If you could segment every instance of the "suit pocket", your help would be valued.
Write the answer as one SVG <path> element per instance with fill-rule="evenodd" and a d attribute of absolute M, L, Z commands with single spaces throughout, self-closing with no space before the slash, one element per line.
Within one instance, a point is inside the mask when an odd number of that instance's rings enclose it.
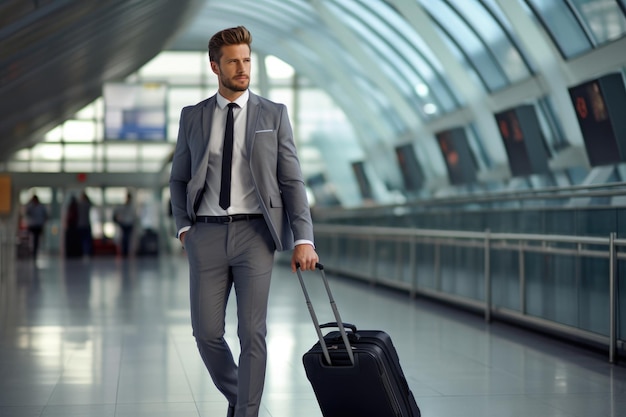
<path fill-rule="evenodd" d="M 281 195 L 270 195 L 270 207 L 273 208 L 283 207 L 283 203 Z"/>

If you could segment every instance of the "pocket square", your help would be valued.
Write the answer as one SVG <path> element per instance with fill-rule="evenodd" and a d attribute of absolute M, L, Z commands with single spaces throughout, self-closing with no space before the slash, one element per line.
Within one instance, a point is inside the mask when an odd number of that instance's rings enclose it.
<path fill-rule="evenodd" d="M 271 129 L 265 129 L 263 130 L 258 130 L 254 133 L 263 133 L 272 132 L 275 130 Z"/>

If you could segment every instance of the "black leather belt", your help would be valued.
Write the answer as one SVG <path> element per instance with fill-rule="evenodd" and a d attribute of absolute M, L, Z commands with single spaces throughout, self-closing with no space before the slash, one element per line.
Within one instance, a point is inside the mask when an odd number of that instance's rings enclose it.
<path fill-rule="evenodd" d="M 244 220 L 246 221 L 263 218 L 263 214 L 234 214 L 236 215 L 218 216 L 196 216 L 196 222 L 201 223 L 211 223 L 228 224 L 236 221 L 240 221 Z"/>

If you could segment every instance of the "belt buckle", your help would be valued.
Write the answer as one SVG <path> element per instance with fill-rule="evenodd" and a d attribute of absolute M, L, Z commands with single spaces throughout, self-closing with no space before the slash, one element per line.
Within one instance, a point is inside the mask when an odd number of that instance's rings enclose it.
<path fill-rule="evenodd" d="M 233 216 L 234 215 L 227 215 L 228 219 L 228 222 L 227 220 L 226 224 L 230 224 L 234 221 Z"/>

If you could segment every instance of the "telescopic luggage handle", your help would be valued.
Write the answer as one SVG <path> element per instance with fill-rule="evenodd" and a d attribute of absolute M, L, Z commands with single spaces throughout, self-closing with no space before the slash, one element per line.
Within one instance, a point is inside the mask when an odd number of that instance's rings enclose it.
<path fill-rule="evenodd" d="M 336 320 L 336 325 L 338 328 L 346 348 L 346 350 L 352 365 L 355 363 L 351 345 L 346 331 L 335 302 L 327 279 L 325 275 L 324 268 L 321 263 L 316 263 L 316 268 L 320 271 L 332 310 Z M 302 288 L 308 309 L 315 327 L 323 354 L 328 364 L 332 365 L 329 351 L 321 331 L 321 327 L 319 323 L 303 279 L 299 263 L 296 263 L 296 270 L 300 284 Z"/>

